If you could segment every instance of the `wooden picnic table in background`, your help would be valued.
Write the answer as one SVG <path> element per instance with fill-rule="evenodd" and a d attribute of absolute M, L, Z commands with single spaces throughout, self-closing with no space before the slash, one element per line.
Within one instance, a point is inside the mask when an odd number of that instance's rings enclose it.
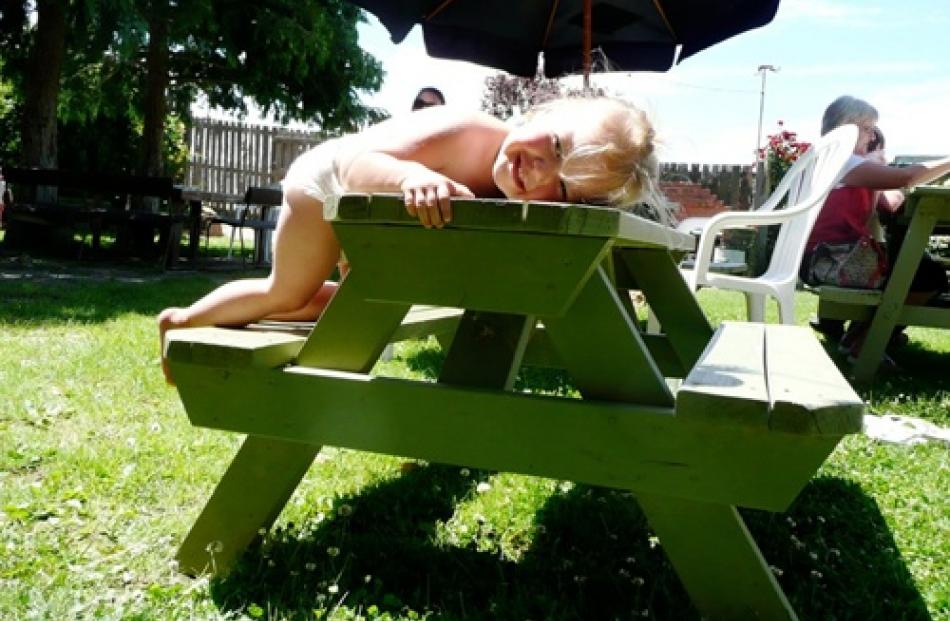
<path fill-rule="evenodd" d="M 911 305 L 905 303 L 915 273 L 927 248 L 931 235 L 950 229 L 950 187 L 936 186 L 917 186 L 908 195 L 902 217 L 907 226 L 907 230 L 886 284 L 883 290 L 849 289 L 823 286 L 819 288 L 819 317 L 870 321 L 870 327 L 862 349 L 853 366 L 853 378 L 859 382 L 868 382 L 872 380 L 882 360 L 893 329 L 898 325 L 950 328 L 950 304 L 937 304 L 925 306 Z"/>

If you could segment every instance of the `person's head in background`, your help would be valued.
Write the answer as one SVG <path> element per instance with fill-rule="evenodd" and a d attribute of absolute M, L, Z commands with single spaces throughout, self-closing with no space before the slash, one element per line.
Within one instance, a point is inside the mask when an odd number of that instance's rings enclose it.
<path fill-rule="evenodd" d="M 868 151 L 868 144 L 872 137 L 878 118 L 878 111 L 868 103 L 860 99 L 845 95 L 836 99 L 826 108 L 822 120 L 821 134 L 824 135 L 842 125 L 853 124 L 859 127 L 859 136 L 854 153 L 860 155 L 865 155 Z"/>
<path fill-rule="evenodd" d="M 445 105 L 445 98 L 441 91 L 434 87 L 423 87 L 416 96 L 412 104 L 412 110 L 414 111 L 433 106 L 441 105 Z"/>
<path fill-rule="evenodd" d="M 885 145 L 885 139 L 880 128 L 875 126 L 873 129 L 872 136 L 868 143 L 866 151 L 866 157 L 882 164 L 886 164 Z"/>

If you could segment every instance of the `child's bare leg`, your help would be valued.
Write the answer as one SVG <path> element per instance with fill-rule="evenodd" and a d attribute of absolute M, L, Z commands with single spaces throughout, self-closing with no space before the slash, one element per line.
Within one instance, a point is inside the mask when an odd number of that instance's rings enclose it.
<path fill-rule="evenodd" d="M 277 321 L 315 321 L 320 317 L 339 287 L 338 283 L 331 281 L 326 281 L 317 292 L 305 306 L 294 311 L 283 313 L 275 313 L 267 316 L 266 319 Z"/>
<path fill-rule="evenodd" d="M 285 191 L 284 202 L 275 232 L 272 272 L 268 278 L 233 281 L 218 288 L 186 308 L 166 308 L 158 317 L 163 357 L 163 369 L 167 380 L 171 381 L 164 358 L 164 333 L 172 328 L 213 325 L 242 325 L 278 313 L 292 312 L 307 306 L 331 272 L 339 256 L 339 246 L 331 226 L 323 218 L 322 203 L 293 188 Z"/>

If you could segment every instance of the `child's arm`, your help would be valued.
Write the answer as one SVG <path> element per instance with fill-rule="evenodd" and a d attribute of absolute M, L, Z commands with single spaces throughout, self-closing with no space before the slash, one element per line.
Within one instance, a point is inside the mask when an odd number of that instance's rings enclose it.
<path fill-rule="evenodd" d="M 337 161 L 339 179 L 346 190 L 370 192 L 398 192 L 403 194 L 407 210 L 427 226 L 440 226 L 451 219 L 450 196 L 474 196 L 473 191 L 484 192 L 494 189 L 491 171 L 495 155 L 508 129 L 498 120 L 483 114 L 464 113 L 441 106 L 386 121 L 346 140 Z"/>
<path fill-rule="evenodd" d="M 400 159 L 383 152 L 368 151 L 355 156 L 349 161 L 348 173 L 340 178 L 345 189 L 367 192 L 402 192 L 407 211 L 412 215 L 418 216 L 423 225 L 439 227 L 451 221 L 450 196 L 474 197 L 472 191 L 464 185 L 416 161 Z"/>

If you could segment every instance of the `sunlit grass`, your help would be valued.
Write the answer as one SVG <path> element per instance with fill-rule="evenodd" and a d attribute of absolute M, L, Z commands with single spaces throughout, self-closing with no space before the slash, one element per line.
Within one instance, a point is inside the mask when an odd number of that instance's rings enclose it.
<path fill-rule="evenodd" d="M 227 579 L 186 579 L 173 565 L 175 551 L 241 441 L 237 435 L 191 427 L 175 392 L 161 382 L 153 316 L 165 305 L 186 303 L 214 286 L 220 278 L 146 273 L 139 279 L 49 279 L 34 265 L 29 278 L 0 279 L 0 619 L 644 619 L 688 619 L 697 617 L 631 494 L 560 481 L 433 464 L 333 448 L 323 450 L 274 528 Z M 897 446 L 880 444 L 860 435 L 846 438 L 787 513 L 743 512 L 774 573 L 802 619 L 950 619 L 950 520 L 948 454 L 946 445 Z M 895 356 L 903 370 L 861 391 L 873 411 L 915 415 L 946 425 L 950 422 L 949 331 L 910 329 L 911 345 Z M 433 378 L 442 360 L 435 340 L 398 344 L 394 360 L 379 364 L 377 372 L 400 377 Z M 703 290 L 700 301 L 715 321 L 744 317 L 741 297 Z M 561 377 L 536 371 L 522 375 L 525 383 L 561 385 Z M 814 297 L 799 294 L 799 323 L 815 311 Z"/>

